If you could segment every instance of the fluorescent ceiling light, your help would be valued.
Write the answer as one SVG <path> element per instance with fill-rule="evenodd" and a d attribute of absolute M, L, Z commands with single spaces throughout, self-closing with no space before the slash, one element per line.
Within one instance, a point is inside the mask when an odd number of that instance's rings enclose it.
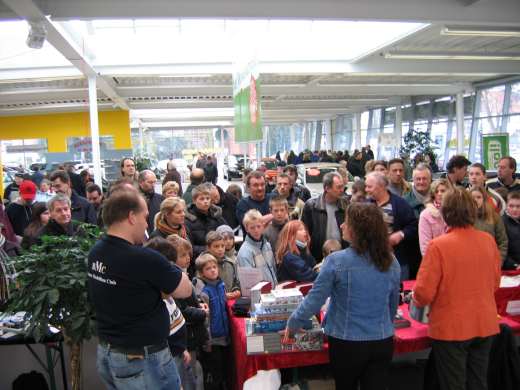
<path fill-rule="evenodd" d="M 234 113 L 234 108 L 207 108 L 203 109 L 199 108 L 189 109 L 139 109 L 131 110 L 131 117 L 136 118 L 152 120 L 153 119 L 185 119 L 196 118 L 219 117 L 233 117 Z"/>
<path fill-rule="evenodd" d="M 520 53 L 473 53 L 469 52 L 465 53 L 457 52 L 406 52 L 384 52 L 384 58 L 389 59 L 423 60 L 477 60 L 475 61 L 485 60 L 498 61 L 496 60 L 515 61 L 520 61 Z"/>
<path fill-rule="evenodd" d="M 408 83 L 372 83 L 368 82 L 363 84 L 338 83 L 318 83 L 318 86 L 325 87 L 450 87 L 454 84 L 442 83 L 416 83 L 412 82 Z M 364 99 L 367 100 L 375 100 L 373 99 Z"/>
<path fill-rule="evenodd" d="M 458 26 L 445 26 L 440 30 L 441 35 L 456 36 L 479 36 L 502 37 L 520 37 L 520 28 L 516 27 L 498 27 L 484 26 L 480 27 Z"/>
<path fill-rule="evenodd" d="M 194 73 L 196 74 L 175 74 L 163 75 L 159 75 L 159 78 L 186 78 L 193 77 L 208 78 L 212 76 L 211 74 L 198 74 Z"/>

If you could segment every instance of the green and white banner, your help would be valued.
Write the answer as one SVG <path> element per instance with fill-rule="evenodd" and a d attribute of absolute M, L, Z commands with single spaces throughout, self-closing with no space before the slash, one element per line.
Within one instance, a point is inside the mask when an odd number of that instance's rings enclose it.
<path fill-rule="evenodd" d="M 500 159 L 505 156 L 509 155 L 509 133 L 495 133 L 493 134 L 486 134 L 482 135 L 481 141 L 482 149 L 482 162 L 486 169 L 493 170 L 497 170 L 497 165 Z"/>
<path fill-rule="evenodd" d="M 233 74 L 233 90 L 234 112 L 235 138 L 235 142 L 240 143 L 262 141 L 262 130 L 261 100 L 258 67 L 257 61 L 251 61 L 243 65 L 235 64 L 235 70 Z"/>

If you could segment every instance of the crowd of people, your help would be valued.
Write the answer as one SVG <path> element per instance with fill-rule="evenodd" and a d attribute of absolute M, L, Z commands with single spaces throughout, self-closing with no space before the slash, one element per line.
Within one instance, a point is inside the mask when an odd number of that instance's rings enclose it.
<path fill-rule="evenodd" d="M 46 178 L 18 177 L 5 191 L 6 207 L 1 216 L 2 233 L 9 242 L 28 249 L 46 235 L 76 235 L 81 223 L 96 224 L 106 232 L 89 255 L 89 294 L 95 311 L 99 338 L 98 371 L 109 389 L 145 388 L 164 389 L 229 389 L 230 326 L 225 301 L 240 298 L 239 268 L 257 268 L 273 288 L 282 281 L 314 282 L 314 287 L 289 321 L 285 337 L 289 337 L 331 297 L 324 331 L 329 337 L 331 364 L 337 389 L 381 389 L 388 380 L 388 371 L 393 349 L 393 319 L 397 309 L 400 281 L 417 278 L 414 298 L 417 305 L 431 305 L 430 329 L 439 375 L 447 373 L 443 389 L 454 389 L 462 381 L 482 381 L 492 336 L 499 332 L 496 311 L 491 304 L 501 270 L 520 269 L 520 180 L 516 178 L 516 159 L 506 156 L 500 160 L 496 179 L 487 180 L 485 167 L 457 154 L 448 161 L 446 176 L 432 181 L 437 168 L 432 158 L 417 158 L 412 169 L 404 159 L 376 160 L 369 146 L 351 154 L 344 152 L 289 153 L 285 162 L 277 152 L 277 174 L 271 187 L 261 169 L 250 171 L 244 179 L 245 188 L 231 182 L 225 191 L 216 184 L 218 174 L 211 157 L 204 158 L 191 169 L 189 184 L 183 191 L 180 175 L 172 163 L 162 183 L 162 194 L 156 193 L 157 176 L 149 169 L 137 173 L 134 160 L 126 158 L 121 161 L 121 176 L 105 194 L 97 184 L 87 182 L 68 167 L 53 172 Z M 314 161 L 339 161 L 340 168 L 323 176 L 323 192 L 315 198 L 298 181 L 296 163 Z M 244 239 L 239 248 L 234 244 L 241 231 Z M 467 320 L 462 321 L 456 311 L 462 308 Z M 450 367 L 467 367 L 471 369 L 454 372 Z M 461 326 L 461 322 L 484 325 Z M 464 352 L 454 357 L 454 351 Z"/>

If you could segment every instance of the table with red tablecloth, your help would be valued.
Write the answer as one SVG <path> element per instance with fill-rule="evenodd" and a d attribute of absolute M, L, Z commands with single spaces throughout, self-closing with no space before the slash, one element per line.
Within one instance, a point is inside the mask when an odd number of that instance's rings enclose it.
<path fill-rule="evenodd" d="M 323 350 L 317 351 L 291 352 L 265 354 L 247 355 L 246 346 L 246 335 L 245 318 L 233 316 L 231 308 L 234 301 L 228 301 L 228 307 L 233 353 L 235 361 L 235 389 L 241 390 L 245 381 L 254 376 L 258 371 L 275 369 L 299 367 L 314 365 L 325 364 L 329 363 L 328 346 L 325 342 Z M 428 325 L 416 321 L 410 318 L 407 305 L 400 306 L 404 318 L 410 321 L 410 327 L 396 329 L 395 333 L 394 354 L 401 354 L 420 351 L 429 348 L 431 341 L 428 335 Z M 502 314 L 501 322 L 509 325 L 516 334 L 520 334 L 520 318 L 509 317 Z M 503 299 L 508 299 L 520 293 L 520 286 L 515 292 L 509 291 L 501 292 L 497 291 L 497 307 Z M 404 281 L 404 290 L 412 289 L 415 281 Z"/>

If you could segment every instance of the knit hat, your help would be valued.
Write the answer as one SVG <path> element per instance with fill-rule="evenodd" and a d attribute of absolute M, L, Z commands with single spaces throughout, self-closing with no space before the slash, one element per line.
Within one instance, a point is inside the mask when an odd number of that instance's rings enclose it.
<path fill-rule="evenodd" d="M 19 189 L 19 193 L 21 198 L 26 201 L 32 201 L 35 199 L 37 190 L 36 186 L 32 181 L 28 180 L 25 180 L 20 184 Z"/>
<path fill-rule="evenodd" d="M 229 235 L 234 236 L 234 232 L 233 230 L 230 226 L 226 225 L 222 225 L 218 227 L 217 226 L 216 232 L 225 235 Z"/>

